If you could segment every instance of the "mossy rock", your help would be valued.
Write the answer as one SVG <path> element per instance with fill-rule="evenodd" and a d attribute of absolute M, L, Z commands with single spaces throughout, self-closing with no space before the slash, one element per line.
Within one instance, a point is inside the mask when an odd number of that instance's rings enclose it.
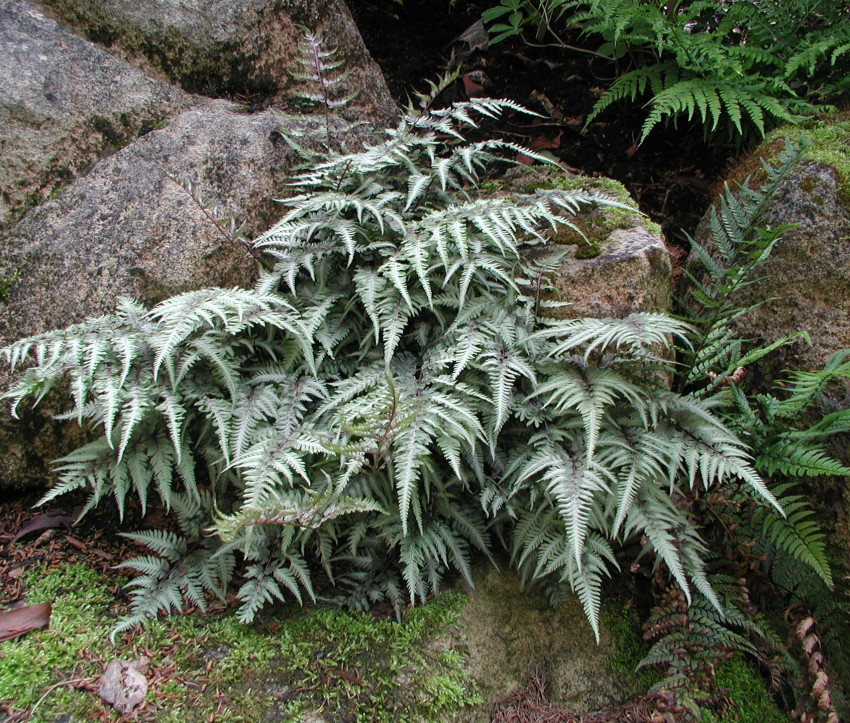
<path fill-rule="evenodd" d="M 343 0 L 219 0 L 198 5 L 178 0 L 160 0 L 156 2 L 130 3 L 120 0 L 40 0 L 40 4 L 58 21 L 151 74 L 195 94 L 243 100 L 248 107 L 270 102 L 295 111 L 294 100 L 302 96 L 307 85 L 296 77 L 305 70 L 298 61 L 303 27 L 325 38 L 328 49 L 335 49 L 334 61 L 340 61 L 350 74 L 341 80 L 340 96 L 357 95 L 340 113 L 350 120 L 369 120 L 378 124 L 394 124 L 398 113 L 378 65 L 372 60 Z"/>
<path fill-rule="evenodd" d="M 463 583 L 458 586 L 468 600 L 457 622 L 428 645 L 437 654 L 443 650 L 457 650 L 465 655 L 464 670 L 476 682 L 482 705 L 461 712 L 452 720 L 456 723 L 488 723 L 494 703 L 522 690 L 531 676 L 545 670 L 548 696 L 552 702 L 578 715 L 620 704 L 634 692 L 634 675 L 611 663 L 617 656 L 617 640 L 603 621 L 598 644 L 578 598 L 571 596 L 554 608 L 538 588 L 524 589 L 516 573 L 483 564 L 473 571 L 474 589 Z"/>
<path fill-rule="evenodd" d="M 669 312 L 671 308 L 672 276 L 670 256 L 662 240 L 660 227 L 644 218 L 623 185 L 613 179 L 565 175 L 559 168 L 515 168 L 502 179 L 482 188 L 485 194 L 497 195 L 506 193 L 532 195 L 541 190 L 561 189 L 608 199 L 620 205 L 604 207 L 583 207 L 573 220 L 573 228 L 562 227 L 548 234 L 546 250 L 532 250 L 529 254 L 533 259 L 554 252 L 562 256 L 549 278 L 552 286 L 545 293 L 545 300 L 561 305 L 547 310 L 547 314 L 559 318 L 598 317 L 622 317 L 639 312 Z"/>

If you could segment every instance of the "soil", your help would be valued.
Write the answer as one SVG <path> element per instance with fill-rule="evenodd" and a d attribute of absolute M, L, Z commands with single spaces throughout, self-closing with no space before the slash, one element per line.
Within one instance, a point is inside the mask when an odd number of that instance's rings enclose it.
<path fill-rule="evenodd" d="M 505 131 L 510 140 L 553 154 L 569 170 L 591 176 L 606 176 L 622 182 L 638 203 L 641 210 L 661 226 L 674 259 L 680 259 L 687 253 L 689 235 L 703 216 L 737 151 L 733 145 L 704 140 L 701 127 L 692 124 L 655 128 L 643 144 L 636 146 L 646 111 L 638 104 L 611 107 L 585 128 L 585 121 L 596 101 L 615 77 L 616 68 L 609 62 L 555 45 L 534 47 L 515 38 L 469 53 L 470 44 L 458 38 L 479 19 L 483 10 L 498 4 L 495 0 L 347 0 L 372 57 L 380 64 L 394 97 L 404 107 L 414 90 L 424 91 L 444 73 L 458 66 L 454 59 L 460 59 L 461 74 L 480 70 L 486 75 L 484 94 L 496 98 L 508 98 L 544 116 L 543 121 L 514 124 Z M 588 45 L 587 39 L 565 37 L 566 42 Z M 460 80 L 454 96 L 464 96 Z"/>

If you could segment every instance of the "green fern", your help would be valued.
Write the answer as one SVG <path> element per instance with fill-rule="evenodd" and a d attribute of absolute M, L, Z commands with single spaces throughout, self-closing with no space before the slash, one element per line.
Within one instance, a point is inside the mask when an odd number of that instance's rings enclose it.
<path fill-rule="evenodd" d="M 847 7 L 829 0 L 774 0 L 721 3 L 701 0 L 663 4 L 652 0 L 501 0 L 500 5 L 483 13 L 495 36 L 491 43 L 522 32 L 530 24 L 538 26 L 537 41 L 547 32 L 566 50 L 577 50 L 613 60 L 617 77 L 588 115 L 587 124 L 619 102 L 645 102 L 649 109 L 638 142 L 643 143 L 652 130 L 664 122 L 697 119 L 707 135 L 721 129 L 738 140 L 763 136 L 768 128 L 779 123 L 793 121 L 817 111 L 817 104 L 834 102 L 848 90 L 846 69 L 850 46 Z M 579 49 L 565 42 L 558 33 L 578 30 L 587 43 Z"/>
<path fill-rule="evenodd" d="M 476 185 L 483 170 L 518 150 L 512 143 L 462 140 L 479 118 L 520 111 L 512 102 L 479 98 L 447 109 L 411 111 L 383 142 L 356 153 L 309 154 L 310 164 L 293 177 L 282 220 L 254 242 L 270 262 L 254 289 L 208 289 L 172 297 L 148 311 L 125 299 L 113 315 L 17 342 L 2 352 L 12 367 L 24 369 L 5 399 L 39 398 L 62 376 L 70 377 L 71 418 L 101 429 L 102 437 L 59 462 L 60 483 L 47 497 L 88 488 L 88 509 L 112 497 L 120 510 L 159 502 L 196 531 L 181 538 L 151 535 L 138 538 L 161 555 L 126 563 L 141 572 L 126 628 L 145 618 L 219 591 L 237 559 L 239 618 L 247 622 L 273 601 L 316 599 L 312 570 L 320 564 L 331 584 L 322 594 L 359 608 L 386 596 L 397 611 L 436 592 L 450 569 L 469 577 L 471 555 L 505 544 L 528 581 L 552 582 L 576 591 L 597 634 L 603 579 L 617 566 L 616 549 L 644 539 L 643 552 L 664 561 L 682 589 L 716 602 L 704 568 L 705 547 L 689 514 L 672 501 L 687 492 L 731 485 L 770 505 L 774 499 L 752 467 L 749 449 L 717 415 L 718 400 L 669 391 L 655 374 L 675 340 L 687 347 L 690 326 L 658 314 L 637 314 L 622 320 L 557 320 L 540 317 L 540 302 L 520 280 L 538 276 L 547 264 L 526 259 L 527 250 L 545 247 L 548 231 L 566 226 L 586 207 L 619 205 L 584 192 L 542 189 L 514 197 L 477 198 Z M 217 533 L 197 543 L 199 526 Z"/>
<path fill-rule="evenodd" d="M 778 155 L 776 166 L 761 163 L 768 180 L 758 189 L 751 189 L 747 178 L 736 191 L 728 188 L 708 214 L 709 244 L 706 248 L 688 237 L 696 263 L 688 274 L 689 281 L 688 296 L 681 304 L 685 310 L 684 318 L 697 328 L 692 348 L 683 350 L 686 373 L 683 384 L 690 386 L 713 375 L 715 387 L 733 374 L 736 368 L 752 363 L 779 347 L 806 334 L 802 332 L 745 353 L 742 340 L 736 337 L 735 321 L 754 307 L 739 307 L 737 296 L 740 291 L 758 280 L 756 274 L 769 257 L 773 248 L 789 226 L 779 226 L 766 230 L 760 223 L 766 204 L 797 164 L 806 146 L 804 142 L 796 144 L 786 141 L 786 148 Z"/>
<path fill-rule="evenodd" d="M 150 530 L 136 533 L 124 533 L 125 537 L 148 547 L 155 555 L 137 556 L 117 565 L 117 569 L 130 569 L 137 573 L 128 585 L 132 613 L 118 622 L 110 634 L 113 643 L 118 635 L 161 613 L 168 614 L 183 611 L 185 599 L 203 613 L 206 609 L 206 595 L 210 592 L 223 601 L 234 570 L 235 562 L 233 555 L 227 553 L 213 540 L 209 538 L 195 540 L 162 530 Z"/>

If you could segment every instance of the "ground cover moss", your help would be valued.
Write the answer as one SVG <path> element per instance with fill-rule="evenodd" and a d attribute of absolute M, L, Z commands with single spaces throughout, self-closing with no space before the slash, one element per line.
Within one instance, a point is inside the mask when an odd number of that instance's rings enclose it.
<path fill-rule="evenodd" d="M 717 717 L 708 711 L 703 711 L 702 719 L 703 723 L 786 723 L 791 719 L 786 713 L 782 712 L 768 692 L 766 683 L 756 670 L 744 659 L 739 654 L 718 666 L 716 680 L 718 687 L 724 690 L 732 702 L 732 708 L 721 717 Z"/>
<path fill-rule="evenodd" d="M 624 673 L 629 676 L 629 696 L 637 696 L 645 693 L 662 677 L 651 668 L 637 668 L 651 647 L 641 636 L 641 623 L 637 615 L 631 610 L 621 609 L 616 611 L 613 607 L 604 612 L 604 622 L 615 642 L 613 653 L 608 661 L 609 666 L 615 671 Z"/>
<path fill-rule="evenodd" d="M 52 570 L 36 568 L 26 575 L 27 603 L 52 602 L 53 610 L 49 628 L 0 644 L 0 699 L 26 711 L 39 704 L 31 721 L 53 721 L 64 714 L 74 720 L 96 720 L 105 707 L 96 694 L 100 673 L 111 659 L 137 660 L 143 654 L 150 659 L 148 678 L 151 686 L 143 708 L 130 715 L 132 719 L 171 722 L 206 721 L 212 716 L 221 723 L 268 720 L 301 720 L 308 714 L 330 721 L 398 721 L 443 720 L 464 707 L 479 702 L 474 683 L 463 670 L 464 656 L 456 650 L 428 651 L 422 642 L 456 621 L 467 599 L 459 593 L 446 593 L 423 607 L 410 610 L 400 622 L 326 608 L 284 609 L 249 627 L 238 623 L 232 615 L 188 616 L 155 619 L 146 628 L 123 635 L 114 648 L 109 641 L 109 632 L 115 622 L 114 598 L 107 588 L 109 582 L 85 566 L 71 565 Z"/>

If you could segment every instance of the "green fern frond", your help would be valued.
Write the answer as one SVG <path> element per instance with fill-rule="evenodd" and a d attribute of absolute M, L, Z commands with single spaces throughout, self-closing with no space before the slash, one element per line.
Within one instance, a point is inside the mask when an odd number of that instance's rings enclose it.
<path fill-rule="evenodd" d="M 831 567 L 826 554 L 826 537 L 814 518 L 816 514 L 804 496 L 788 493 L 795 488 L 793 484 L 787 483 L 778 486 L 773 490 L 786 512 L 784 517 L 766 508 L 758 508 L 752 512 L 751 523 L 760 536 L 762 546 L 773 546 L 774 552 L 769 558 L 774 558 L 780 552 L 805 565 L 819 576 L 828 587 L 832 587 L 833 581 Z"/>

